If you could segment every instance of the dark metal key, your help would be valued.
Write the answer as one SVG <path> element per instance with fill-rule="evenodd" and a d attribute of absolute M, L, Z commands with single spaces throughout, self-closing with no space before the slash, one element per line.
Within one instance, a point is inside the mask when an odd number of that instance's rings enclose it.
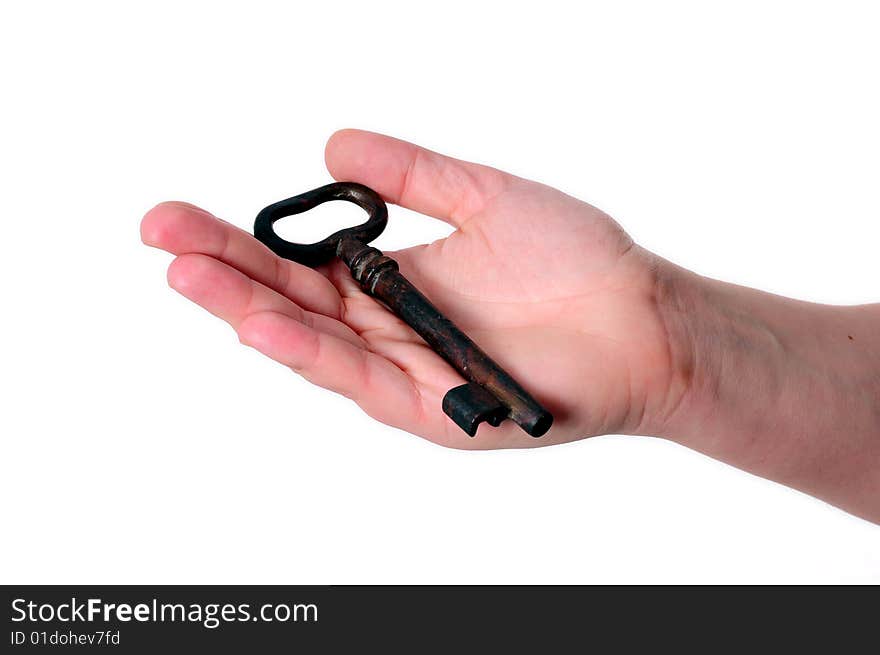
<path fill-rule="evenodd" d="M 532 437 L 541 437 L 552 425 L 552 415 L 440 311 L 399 272 L 397 262 L 367 244 L 381 234 L 387 223 L 387 206 L 376 192 L 361 184 L 345 182 L 327 185 L 270 205 L 258 214 L 254 227 L 255 236 L 279 256 L 314 268 L 338 256 L 348 265 L 354 278 L 365 292 L 381 301 L 399 316 L 469 382 L 448 391 L 442 401 L 442 410 L 470 436 L 474 436 L 481 421 L 497 427 L 505 418 L 510 418 Z M 356 204 L 368 212 L 370 218 L 361 225 L 341 230 L 314 244 L 295 244 L 279 238 L 272 225 L 281 218 L 303 212 L 330 200 L 345 200 Z"/>

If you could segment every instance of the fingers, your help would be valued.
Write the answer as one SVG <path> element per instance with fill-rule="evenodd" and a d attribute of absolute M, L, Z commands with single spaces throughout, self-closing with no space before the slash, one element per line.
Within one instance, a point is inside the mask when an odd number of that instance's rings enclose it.
<path fill-rule="evenodd" d="M 288 366 L 313 383 L 351 398 L 372 417 L 387 424 L 413 431 L 420 422 L 423 410 L 419 392 L 407 375 L 388 360 L 347 341 L 312 328 L 281 313 L 267 311 L 250 314 L 240 325 L 238 331 L 241 342 Z"/>
<path fill-rule="evenodd" d="M 237 332 L 241 342 L 290 367 L 310 381 L 355 400 L 370 415 L 383 422 L 413 430 L 421 417 L 421 396 L 408 376 L 389 360 L 366 350 L 364 341 L 351 328 L 328 316 L 303 310 L 290 300 L 222 262 L 202 254 L 185 254 L 174 260 L 168 270 L 169 284 L 180 293 L 230 324 Z"/>
<path fill-rule="evenodd" d="M 334 178 L 341 181 L 355 181 L 373 188 L 389 201 L 437 218 L 458 226 L 481 210 L 487 203 L 519 178 L 488 167 L 450 158 L 403 141 L 374 133 L 351 129 L 338 131 L 330 137 L 325 150 L 326 165 Z"/>
<path fill-rule="evenodd" d="M 206 211 L 186 203 L 166 202 L 155 207 L 146 214 L 141 223 L 141 235 L 144 243 L 180 255 L 191 253 L 199 253 L 221 260 L 262 284 L 290 298 L 300 306 L 310 311 L 339 319 L 341 301 L 335 288 L 323 275 L 309 268 L 278 257 L 251 235 L 215 217 Z"/>
<path fill-rule="evenodd" d="M 252 314 L 269 311 L 285 315 L 294 320 L 349 342 L 355 347 L 362 347 L 364 342 L 351 328 L 328 316 L 304 310 L 284 296 L 253 280 L 235 268 L 205 255 L 197 254 L 185 254 L 174 260 L 168 270 L 168 279 L 170 286 L 191 300 L 227 322 L 237 331 L 245 319 Z"/>

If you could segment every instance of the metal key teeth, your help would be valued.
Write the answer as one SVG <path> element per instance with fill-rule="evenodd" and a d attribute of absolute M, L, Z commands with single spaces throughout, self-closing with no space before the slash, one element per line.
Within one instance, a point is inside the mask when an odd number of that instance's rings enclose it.
<path fill-rule="evenodd" d="M 509 411 L 496 397 L 479 385 L 474 383 L 466 383 L 448 391 L 445 395 L 442 402 L 442 409 L 449 417 L 471 437 L 475 436 L 479 424 L 484 421 L 496 428 L 508 415 Z"/>

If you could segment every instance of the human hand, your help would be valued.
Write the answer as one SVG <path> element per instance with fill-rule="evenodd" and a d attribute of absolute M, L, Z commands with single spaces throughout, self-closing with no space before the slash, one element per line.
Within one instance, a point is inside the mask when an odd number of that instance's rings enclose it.
<path fill-rule="evenodd" d="M 250 235 L 193 206 L 176 202 L 160 204 L 146 215 L 141 226 L 143 242 L 176 254 L 167 274 L 172 287 L 235 327 L 241 340 L 320 385 L 350 397 L 374 418 L 447 446 L 465 448 L 525 447 L 554 444 L 596 434 L 649 432 L 685 391 L 676 373 L 655 291 L 657 258 L 636 245 L 611 218 L 595 208 L 551 188 L 486 167 L 445 157 L 398 140 L 366 132 L 347 130 L 333 135 L 326 148 L 326 165 L 335 179 L 365 183 L 391 202 L 445 220 L 457 229 L 447 238 L 388 254 L 398 261 L 402 272 L 439 308 L 555 415 L 554 427 L 543 439 L 533 439 L 508 420 L 496 429 L 482 424 L 475 439 L 467 436 L 441 410 L 442 395 L 464 380 L 402 321 L 362 291 L 339 260 L 316 271 L 277 257 Z"/>
<path fill-rule="evenodd" d="M 144 242 L 176 254 L 167 274 L 172 287 L 234 326 L 241 340 L 320 385 L 351 397 L 372 417 L 450 447 L 475 449 L 548 445 L 609 432 L 663 436 L 744 469 L 823 498 L 861 516 L 880 522 L 880 351 L 880 306 L 838 307 L 801 302 L 700 277 L 641 249 L 607 214 L 553 189 L 483 166 L 462 162 L 377 134 L 348 130 L 333 135 L 326 148 L 327 167 L 336 179 L 365 183 L 391 202 L 445 220 L 457 228 L 448 238 L 391 253 L 405 275 L 556 417 L 552 429 L 540 440 L 528 436 L 509 420 L 496 428 L 481 424 L 475 439 L 467 436 L 440 410 L 443 395 L 464 380 L 402 321 L 362 292 L 340 260 L 315 270 L 278 258 L 250 235 L 189 204 L 163 203 L 146 214 L 141 227 Z"/>

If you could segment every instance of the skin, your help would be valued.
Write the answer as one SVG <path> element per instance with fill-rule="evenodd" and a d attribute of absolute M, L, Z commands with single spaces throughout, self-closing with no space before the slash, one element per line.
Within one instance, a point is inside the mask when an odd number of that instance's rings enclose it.
<path fill-rule="evenodd" d="M 447 238 L 388 254 L 411 281 L 554 414 L 554 426 L 544 438 L 532 439 L 509 420 L 496 429 L 482 424 L 475 439 L 469 438 L 441 412 L 441 398 L 464 380 L 397 317 L 362 292 L 339 260 L 316 271 L 277 257 L 249 234 L 194 206 L 179 202 L 164 202 L 148 212 L 140 225 L 143 242 L 176 255 L 167 272 L 170 286 L 231 325 L 242 341 L 314 382 L 350 398 L 373 418 L 451 448 L 477 449 L 545 446 L 608 433 L 650 435 L 670 439 L 746 470 L 807 492 L 870 520 L 880 520 L 880 305 L 841 307 L 806 303 L 700 277 L 640 248 L 607 214 L 552 188 L 486 167 L 449 158 L 387 136 L 347 129 L 331 136 L 324 154 L 334 179 L 360 182 L 377 190 L 387 201 L 444 220 L 457 229 Z"/>

